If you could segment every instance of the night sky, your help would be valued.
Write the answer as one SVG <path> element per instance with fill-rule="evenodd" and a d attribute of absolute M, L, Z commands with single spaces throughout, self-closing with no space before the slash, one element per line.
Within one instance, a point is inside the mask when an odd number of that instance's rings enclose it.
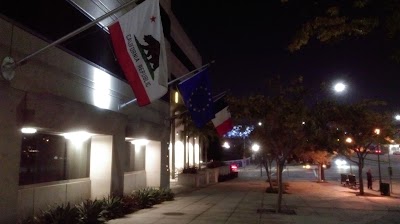
<path fill-rule="evenodd" d="M 206 64 L 212 60 L 216 61 L 211 71 L 213 90 L 217 93 L 228 90 L 235 96 L 247 96 L 254 93 L 262 93 L 266 88 L 266 79 L 279 75 L 287 80 L 300 75 L 304 77 L 305 85 L 311 88 L 318 88 L 321 82 L 331 83 L 337 80 L 346 81 L 349 87 L 346 95 L 338 96 L 330 93 L 323 95 L 345 102 L 355 102 L 362 99 L 376 99 L 385 100 L 391 108 L 397 108 L 400 104 L 397 78 L 400 71 L 400 65 L 390 59 L 390 45 L 377 34 L 372 34 L 366 38 L 348 39 L 328 44 L 321 44 L 317 41 L 313 41 L 298 52 L 291 53 L 286 49 L 296 30 L 307 16 L 304 11 L 287 7 L 278 0 L 244 2 L 233 0 L 228 2 L 212 0 L 172 0 L 173 11 L 203 57 L 203 63 Z"/>
<path fill-rule="evenodd" d="M 204 65 L 215 59 L 216 63 L 211 66 L 211 78 L 214 95 L 226 91 L 236 96 L 247 96 L 251 94 L 263 93 L 267 90 L 266 79 L 279 75 L 288 81 L 293 78 L 302 75 L 307 87 L 317 89 L 321 82 L 331 83 L 337 80 L 344 80 L 349 87 L 347 93 L 341 96 L 334 95 L 333 92 L 326 92 L 320 96 L 329 97 L 345 102 L 353 102 L 363 99 L 378 99 L 387 101 L 391 109 L 399 109 L 400 104 L 397 78 L 400 73 L 400 65 L 390 59 L 391 45 L 377 34 L 370 35 L 366 38 L 344 40 L 328 44 L 324 44 L 314 41 L 299 51 L 291 53 L 286 49 L 295 32 L 310 14 L 302 8 L 293 8 L 282 4 L 280 0 L 256 0 L 249 2 L 233 0 L 229 1 L 215 0 L 172 0 L 172 10 L 202 56 Z M 16 0 L 7 2 L 0 7 L 0 12 L 11 17 L 44 35 L 51 40 L 55 40 L 89 22 L 87 18 L 64 0 L 41 0 L 37 2 L 33 1 Z M 91 44 L 94 40 L 102 42 L 82 53 L 83 57 L 90 58 L 104 68 L 116 68 L 110 70 L 115 74 L 122 73 L 113 56 L 108 36 L 96 26 L 83 33 L 61 44 L 73 52 Z M 105 46 L 102 54 L 97 53 L 99 45 Z M 46 6 L 51 6 L 53 10 L 48 10 Z M 22 3 L 25 7 L 19 7 Z"/>

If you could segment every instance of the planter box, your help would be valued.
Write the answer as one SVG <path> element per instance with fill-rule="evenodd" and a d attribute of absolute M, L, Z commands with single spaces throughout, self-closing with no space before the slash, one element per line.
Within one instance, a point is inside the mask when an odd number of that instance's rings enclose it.
<path fill-rule="evenodd" d="M 182 173 L 178 174 L 178 184 L 186 186 L 194 187 L 198 187 L 206 185 L 206 173 L 201 171 L 195 174 L 186 173 Z"/>
<path fill-rule="evenodd" d="M 186 173 L 182 173 L 178 174 L 178 184 L 186 186 L 194 187 L 198 187 L 207 185 L 215 183 L 218 183 L 219 176 L 223 176 L 230 175 L 230 167 L 228 166 L 220 166 L 222 167 L 211 168 L 207 168 L 203 170 L 198 171 L 198 173 L 194 174 Z"/>

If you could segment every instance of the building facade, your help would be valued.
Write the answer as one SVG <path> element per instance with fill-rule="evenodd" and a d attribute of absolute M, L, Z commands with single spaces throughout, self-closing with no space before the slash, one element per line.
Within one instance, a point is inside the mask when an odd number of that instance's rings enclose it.
<path fill-rule="evenodd" d="M 66 203 L 77 203 L 86 199 L 102 198 L 112 194 L 126 194 L 143 187 L 169 187 L 170 176 L 169 163 L 170 121 L 170 101 L 161 99 L 143 108 L 133 104 L 119 109 L 120 104 L 136 98 L 127 82 L 117 77 L 106 69 L 60 47 L 52 47 L 35 56 L 16 68 L 14 77 L 10 80 L 0 77 L 0 168 L 0 212 L 0 223 L 14 223 L 19 219 L 30 216 L 52 205 Z M 5 15 L 0 16 L 0 58 L 11 57 L 17 61 L 46 46 L 50 43 Z M 199 54 L 173 14 L 170 0 L 161 0 L 160 2 L 170 21 L 170 37 L 166 41 L 169 73 L 175 77 L 179 77 L 193 69 L 182 62 L 182 55 L 177 55 L 172 48 L 178 47 L 194 67 L 200 67 L 202 62 Z M 35 134 L 31 129 L 22 128 L 36 128 Z"/>

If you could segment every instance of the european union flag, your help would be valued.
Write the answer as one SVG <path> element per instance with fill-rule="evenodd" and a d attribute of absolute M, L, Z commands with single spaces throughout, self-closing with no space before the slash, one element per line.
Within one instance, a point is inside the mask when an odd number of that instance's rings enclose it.
<path fill-rule="evenodd" d="M 199 128 L 203 126 L 213 118 L 214 118 L 213 107 L 213 102 L 211 92 L 210 84 L 208 76 L 208 68 L 202 71 L 182 82 L 177 86 L 183 98 L 185 104 L 187 108 L 191 115 L 193 121 Z"/>

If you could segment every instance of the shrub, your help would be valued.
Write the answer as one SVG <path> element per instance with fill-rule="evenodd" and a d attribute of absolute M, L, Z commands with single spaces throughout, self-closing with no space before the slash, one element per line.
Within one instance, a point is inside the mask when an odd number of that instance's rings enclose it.
<path fill-rule="evenodd" d="M 126 214 L 128 214 L 137 211 L 139 208 L 137 201 L 134 196 L 135 195 L 124 195 L 122 199 L 123 209 L 123 213 Z"/>
<path fill-rule="evenodd" d="M 107 220 L 123 217 L 126 213 L 124 213 L 124 203 L 121 197 L 115 196 L 110 196 L 108 197 L 103 199 L 103 208 L 106 212 L 105 211 L 104 216 L 106 219 Z"/>
<path fill-rule="evenodd" d="M 108 220 L 115 219 L 144 208 L 149 208 L 156 204 L 166 201 L 174 200 L 174 193 L 169 189 L 144 188 L 134 192 L 130 195 L 126 195 L 122 197 L 112 196 L 98 200 L 90 201 L 92 200 L 87 200 L 75 206 L 71 206 L 69 203 L 57 206 L 41 213 L 40 216 L 28 218 L 17 223 L 20 224 L 56 224 L 82 223 L 99 224 L 104 223 Z"/>
<path fill-rule="evenodd" d="M 153 188 L 146 188 L 146 189 L 148 192 L 151 202 L 153 205 L 156 204 L 161 204 L 159 203 L 163 202 L 163 200 L 161 196 L 161 191 L 159 189 Z"/>
<path fill-rule="evenodd" d="M 63 224 L 78 223 L 79 219 L 79 215 L 78 210 L 75 206 L 71 206 L 69 202 L 65 205 L 59 205 L 46 211 L 42 211 L 38 218 L 39 223 L 48 224 L 52 224 L 56 223 L 59 224 Z"/>
<path fill-rule="evenodd" d="M 144 208 L 148 208 L 152 207 L 155 203 L 154 204 L 155 199 L 149 194 L 149 190 L 146 188 L 144 189 L 140 189 L 134 192 L 133 195 L 133 196 L 136 201 L 138 208 L 142 209 Z"/>
<path fill-rule="evenodd" d="M 170 201 L 174 200 L 175 195 L 174 194 L 171 189 L 167 188 L 169 189 L 165 188 L 161 188 L 160 191 L 160 195 L 163 201 Z"/>
<path fill-rule="evenodd" d="M 106 222 L 105 216 L 106 210 L 104 210 L 103 201 L 101 200 L 96 200 L 92 201 L 90 200 L 86 200 L 77 206 L 79 217 L 79 223 L 80 223 L 101 224 Z"/>

